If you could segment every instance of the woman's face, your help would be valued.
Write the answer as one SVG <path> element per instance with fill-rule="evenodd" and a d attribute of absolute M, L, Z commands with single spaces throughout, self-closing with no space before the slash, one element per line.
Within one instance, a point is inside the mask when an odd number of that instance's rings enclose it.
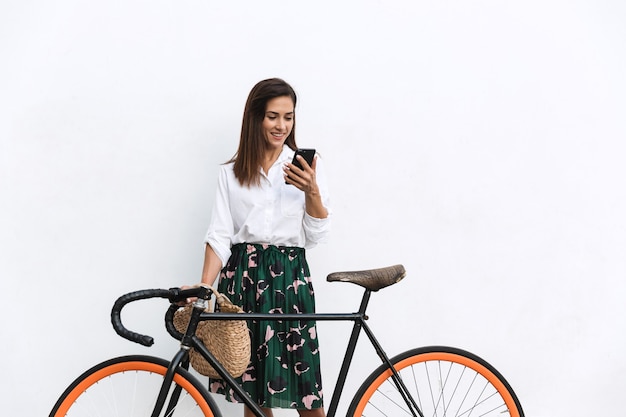
<path fill-rule="evenodd" d="M 294 110 L 294 105 L 290 96 L 280 96 L 267 101 L 265 114 L 262 125 L 263 133 L 269 150 L 273 149 L 282 148 L 285 141 L 290 134 L 293 128 L 295 115 Z"/>

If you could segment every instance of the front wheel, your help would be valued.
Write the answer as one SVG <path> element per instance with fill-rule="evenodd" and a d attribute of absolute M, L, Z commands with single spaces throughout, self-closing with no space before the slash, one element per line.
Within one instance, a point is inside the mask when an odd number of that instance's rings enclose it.
<path fill-rule="evenodd" d="M 473 416 L 493 417 L 498 416 L 525 417 L 520 402 L 508 383 L 498 371 L 484 360 L 473 354 L 459 349 L 447 347 L 423 347 L 404 352 L 390 360 L 400 376 L 409 394 L 424 416 L 444 416 L 448 417 Z M 357 417 L 363 416 L 372 417 L 380 416 L 421 415 L 417 413 L 412 414 L 393 379 L 391 370 L 383 364 L 368 377 L 356 394 L 351 404 L 347 415 Z"/>
<path fill-rule="evenodd" d="M 66 389 L 53 408 L 50 417 L 78 417 L 97 416 L 101 417 L 118 416 L 151 416 L 160 389 L 169 363 L 161 358 L 135 355 L 111 359 L 93 367 L 80 376 Z M 160 416 L 191 416 L 220 417 L 214 402 L 207 391 L 196 378 L 184 369 L 178 369 L 164 408 Z"/>

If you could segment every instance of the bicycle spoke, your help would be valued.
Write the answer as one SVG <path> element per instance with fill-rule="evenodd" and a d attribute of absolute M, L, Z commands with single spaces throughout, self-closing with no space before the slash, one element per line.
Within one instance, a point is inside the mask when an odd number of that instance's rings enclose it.
<path fill-rule="evenodd" d="M 498 417 L 507 412 L 515 417 L 524 417 L 514 408 L 515 413 L 511 414 L 505 398 L 509 399 L 511 404 L 515 405 L 514 400 L 496 375 L 469 356 L 460 356 L 443 351 L 430 353 L 425 348 L 407 352 L 394 359 L 397 371 L 410 395 L 425 417 Z M 385 367 L 381 366 L 362 386 L 351 405 L 349 417 L 370 417 L 411 415 L 411 409 L 406 403 Z"/>
<path fill-rule="evenodd" d="M 151 416 L 167 370 L 167 362 L 156 358 L 144 356 L 131 356 L 118 358 L 97 365 L 78 378 L 66 391 L 57 403 L 50 417 L 110 417 Z M 184 369 L 175 373 L 175 383 L 169 387 L 166 398 L 166 405 L 160 413 L 159 417 L 188 417 L 213 416 L 211 399 L 205 387 Z"/>

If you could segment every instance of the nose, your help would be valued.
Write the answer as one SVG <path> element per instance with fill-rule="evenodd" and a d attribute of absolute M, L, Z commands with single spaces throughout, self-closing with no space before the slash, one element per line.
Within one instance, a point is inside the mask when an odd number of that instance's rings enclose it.
<path fill-rule="evenodd" d="M 276 128 L 282 131 L 284 129 L 285 123 L 281 118 L 278 118 L 276 124 Z"/>

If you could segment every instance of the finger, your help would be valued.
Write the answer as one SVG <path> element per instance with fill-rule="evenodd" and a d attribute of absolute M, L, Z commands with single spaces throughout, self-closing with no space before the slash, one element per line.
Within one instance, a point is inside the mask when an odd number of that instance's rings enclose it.
<path fill-rule="evenodd" d="M 286 183 L 296 187 L 297 188 L 302 191 L 304 191 L 305 185 L 305 180 L 303 176 L 299 174 L 294 170 L 294 171 L 290 171 L 289 175 L 285 175 L 284 178 Z"/>
<path fill-rule="evenodd" d="M 287 163 L 283 166 L 283 175 L 286 183 L 292 184 L 293 182 L 294 172 L 292 168 L 297 168 L 292 165 L 293 164 Z"/>
<path fill-rule="evenodd" d="M 316 171 L 317 161 L 317 155 L 314 155 L 313 161 L 312 162 L 311 167 L 313 171 Z"/>
<path fill-rule="evenodd" d="M 307 169 L 311 169 L 307 166 L 302 169 L 290 163 L 284 165 L 283 169 L 284 171 L 284 176 L 287 177 L 295 182 L 297 181 L 305 175 Z M 307 162 L 303 160 L 304 164 Z"/>
<path fill-rule="evenodd" d="M 303 168 L 301 169 L 304 171 L 306 171 L 310 168 L 312 168 L 308 163 L 305 158 L 300 155 L 297 156 L 297 157 Z"/>

